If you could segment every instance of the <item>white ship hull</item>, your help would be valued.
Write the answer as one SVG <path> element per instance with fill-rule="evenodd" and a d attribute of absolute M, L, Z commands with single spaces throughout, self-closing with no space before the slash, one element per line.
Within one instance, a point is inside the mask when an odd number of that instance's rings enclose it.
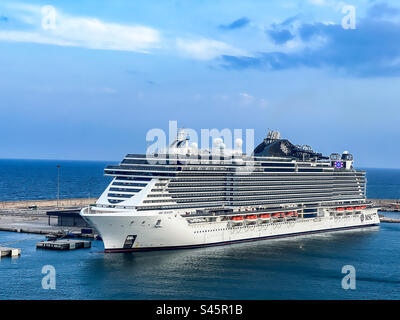
<path fill-rule="evenodd" d="M 230 244 L 238 242 L 261 240 L 280 237 L 286 237 L 321 232 L 326 232 L 372 226 L 380 223 L 376 208 L 368 208 L 361 211 L 361 213 L 341 216 L 331 216 L 327 213 L 321 217 L 287 220 L 280 221 L 276 220 L 263 221 L 259 220 L 250 224 L 245 221 L 240 225 L 233 226 L 231 221 L 224 221 L 189 223 L 186 217 L 182 216 L 180 212 L 166 213 L 153 212 L 139 213 L 127 210 L 107 213 L 92 213 L 96 212 L 85 207 L 80 214 L 99 231 L 104 243 L 105 252 L 116 252 L 169 249 L 178 249 Z M 127 236 L 133 236 L 133 243 L 126 243 Z"/>

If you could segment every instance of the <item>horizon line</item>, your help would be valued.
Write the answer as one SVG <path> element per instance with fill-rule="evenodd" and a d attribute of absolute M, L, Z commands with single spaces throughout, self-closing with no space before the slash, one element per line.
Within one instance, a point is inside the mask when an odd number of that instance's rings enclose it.
<path fill-rule="evenodd" d="M 120 162 L 120 160 L 104 160 L 86 159 L 64 159 L 46 158 L 4 158 L 0 157 L 0 161 L 3 160 L 28 160 L 47 161 L 78 161 L 97 162 Z"/>
<path fill-rule="evenodd" d="M 27 160 L 46 161 L 77 161 L 96 162 L 121 162 L 121 160 L 104 160 L 84 159 L 54 159 L 34 158 L 4 158 L 0 157 L 0 161 L 3 160 Z M 362 166 L 358 166 L 355 168 L 362 169 L 391 169 L 400 170 L 400 167 L 395 168 L 393 167 L 378 167 Z"/>

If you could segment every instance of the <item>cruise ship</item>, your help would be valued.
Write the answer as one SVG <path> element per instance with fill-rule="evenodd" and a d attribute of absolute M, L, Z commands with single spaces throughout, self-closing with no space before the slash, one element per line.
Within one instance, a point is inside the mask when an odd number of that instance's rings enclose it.
<path fill-rule="evenodd" d="M 172 144 L 164 150 L 150 154 L 127 154 L 119 165 L 110 165 L 105 168 L 105 174 L 113 179 L 96 203 L 82 209 L 80 215 L 101 234 L 106 252 L 119 252 L 151 250 L 193 248 L 207 246 L 226 245 L 235 243 L 375 226 L 380 222 L 377 210 L 366 198 L 366 172 L 353 169 L 353 155 L 346 151 L 341 154 L 334 153 L 327 157 L 307 146 L 294 145 L 289 140 L 281 138 L 278 131 L 269 131 L 267 137 L 249 154 L 242 153 L 240 139 L 236 140 L 233 149 L 228 150 L 220 138 L 214 140 L 214 148 L 210 150 L 198 149 L 196 143 L 190 143 L 185 131 L 181 128 Z"/>

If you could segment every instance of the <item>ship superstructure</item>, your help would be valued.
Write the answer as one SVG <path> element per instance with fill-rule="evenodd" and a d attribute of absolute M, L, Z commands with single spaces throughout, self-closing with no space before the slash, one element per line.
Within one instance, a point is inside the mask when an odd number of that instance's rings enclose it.
<path fill-rule="evenodd" d="M 211 151 L 198 149 L 196 144 L 190 144 L 184 130 L 180 130 L 174 142 L 166 149 L 154 154 L 128 154 L 119 165 L 106 166 L 105 174 L 114 178 L 95 204 L 81 210 L 81 215 L 101 233 L 106 252 L 185 248 L 225 244 L 318 232 L 323 232 L 370 226 L 379 224 L 378 210 L 366 201 L 366 183 L 365 172 L 353 169 L 353 156 L 347 152 L 326 157 L 307 146 L 296 146 L 275 131 L 270 131 L 266 139 L 256 147 L 251 155 L 241 153 L 241 141 L 237 139 L 234 150 L 227 150 L 221 139 L 215 139 L 215 146 Z"/>

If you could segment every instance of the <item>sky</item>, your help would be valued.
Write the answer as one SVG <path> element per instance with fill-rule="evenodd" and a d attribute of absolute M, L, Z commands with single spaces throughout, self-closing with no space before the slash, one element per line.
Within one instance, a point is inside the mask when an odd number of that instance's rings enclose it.
<path fill-rule="evenodd" d="M 169 121 L 177 121 L 179 126 L 196 129 L 254 129 L 256 145 L 266 136 L 268 128 L 275 129 L 295 144 L 306 144 L 325 154 L 347 150 L 353 153 L 357 167 L 400 168 L 399 128 L 400 66 L 400 4 L 396 1 L 277 0 L 273 1 L 241 0 L 164 0 L 133 1 L 129 0 L 37 1 L 0 1 L 0 158 L 103 160 L 118 161 L 127 153 L 146 153 L 146 133 L 155 128 L 168 130 Z"/>

